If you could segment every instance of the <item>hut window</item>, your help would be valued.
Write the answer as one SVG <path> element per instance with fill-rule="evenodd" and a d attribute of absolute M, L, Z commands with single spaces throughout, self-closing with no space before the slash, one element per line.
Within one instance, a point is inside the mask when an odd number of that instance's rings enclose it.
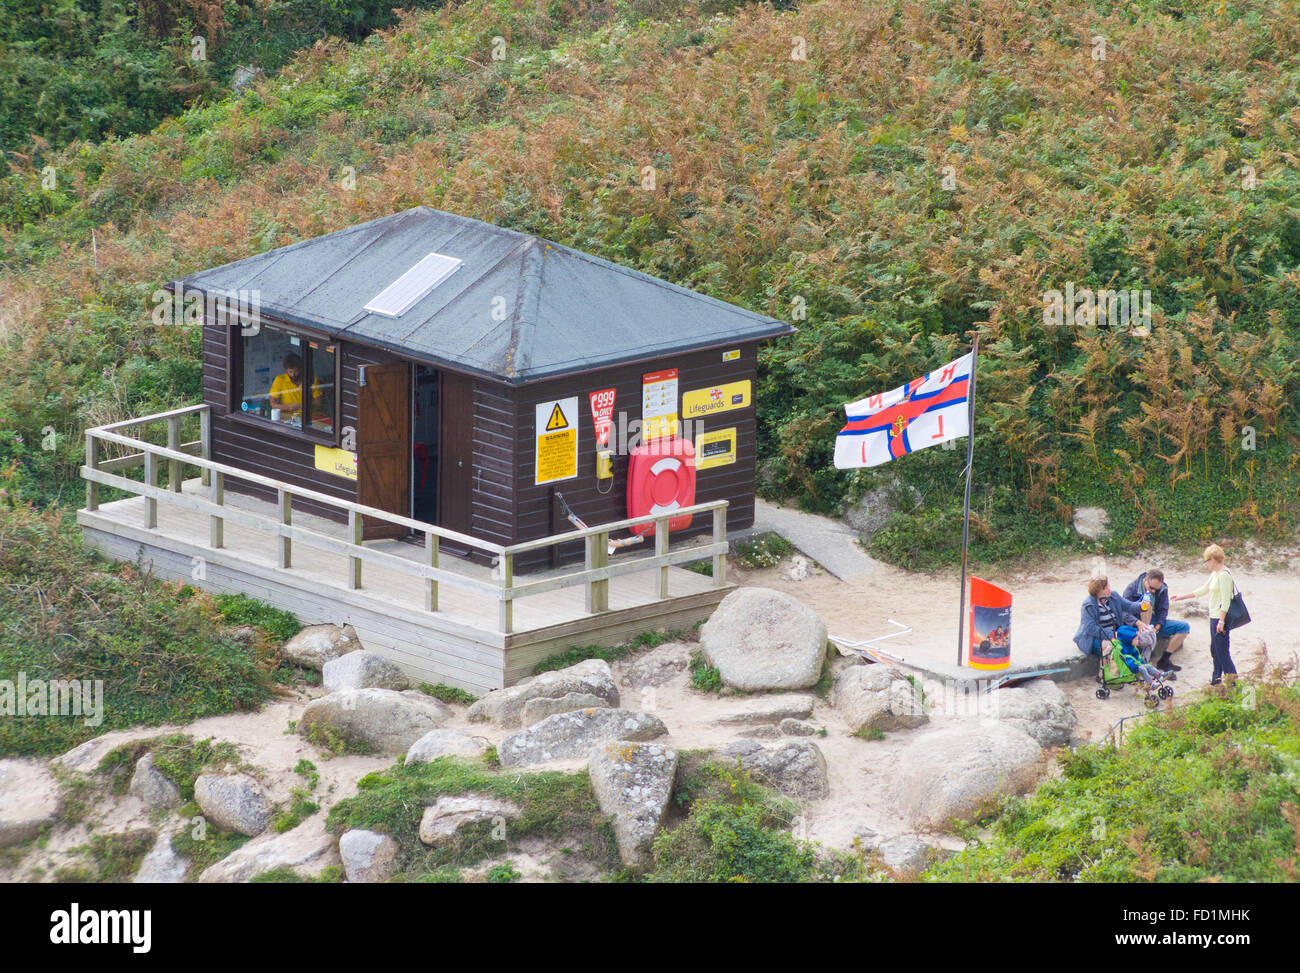
<path fill-rule="evenodd" d="M 298 430 L 307 430 L 332 435 L 335 427 L 337 398 L 335 385 L 337 346 L 317 342 L 277 329 L 263 326 L 254 334 L 241 334 L 240 339 L 240 408 L 243 415 L 258 417 Z"/>

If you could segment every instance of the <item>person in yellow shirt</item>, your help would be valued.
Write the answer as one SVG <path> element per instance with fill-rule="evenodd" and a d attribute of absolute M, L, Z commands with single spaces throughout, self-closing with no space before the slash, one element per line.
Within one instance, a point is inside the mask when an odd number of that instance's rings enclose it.
<path fill-rule="evenodd" d="M 291 353 L 284 358 L 283 366 L 285 371 L 274 378 L 269 394 L 270 408 L 280 410 L 280 420 L 302 426 L 302 359 L 295 353 Z M 313 402 L 319 400 L 320 394 L 319 384 L 313 383 Z"/>
<path fill-rule="evenodd" d="M 1211 544 L 1203 551 L 1203 562 L 1212 572 L 1209 578 L 1192 593 L 1171 597 L 1172 601 L 1188 600 L 1208 594 L 1211 644 L 1213 671 L 1210 685 L 1218 685 L 1225 681 L 1231 686 L 1236 680 L 1237 674 L 1230 652 L 1230 638 L 1226 623 L 1226 615 L 1233 596 L 1234 584 L 1230 573 L 1225 566 L 1225 553 L 1219 545 Z"/>

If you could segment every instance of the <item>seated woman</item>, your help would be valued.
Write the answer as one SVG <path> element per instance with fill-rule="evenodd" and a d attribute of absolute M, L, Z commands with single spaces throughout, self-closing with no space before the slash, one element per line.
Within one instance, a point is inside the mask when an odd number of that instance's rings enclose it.
<path fill-rule="evenodd" d="M 1082 653 L 1100 656 L 1103 642 L 1108 642 L 1118 634 L 1130 642 L 1141 629 L 1149 629 L 1148 625 L 1139 621 L 1137 628 L 1120 625 L 1125 614 L 1139 616 L 1141 611 L 1140 603 L 1129 601 L 1122 596 L 1112 592 L 1106 578 L 1092 578 L 1088 584 L 1088 596 L 1083 602 L 1081 608 L 1081 624 L 1073 639 Z"/>

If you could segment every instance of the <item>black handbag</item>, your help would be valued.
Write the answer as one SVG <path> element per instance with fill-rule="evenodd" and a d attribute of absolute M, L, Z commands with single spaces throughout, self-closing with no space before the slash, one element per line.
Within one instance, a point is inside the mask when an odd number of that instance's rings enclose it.
<path fill-rule="evenodd" d="M 1251 617 L 1242 597 L 1235 583 L 1235 578 L 1229 573 L 1233 583 L 1233 594 L 1224 619 L 1224 627 L 1226 631 L 1231 631 L 1247 624 L 1251 621 Z"/>

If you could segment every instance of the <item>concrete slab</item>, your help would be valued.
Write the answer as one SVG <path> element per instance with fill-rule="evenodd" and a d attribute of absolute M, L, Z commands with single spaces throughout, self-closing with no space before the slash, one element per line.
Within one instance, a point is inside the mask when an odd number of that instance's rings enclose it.
<path fill-rule="evenodd" d="M 867 555 L 858 542 L 857 532 L 838 520 L 770 503 L 757 498 L 753 533 L 776 532 L 791 542 L 797 549 L 840 580 L 847 581 L 870 576 L 881 566 L 879 562 Z"/>

